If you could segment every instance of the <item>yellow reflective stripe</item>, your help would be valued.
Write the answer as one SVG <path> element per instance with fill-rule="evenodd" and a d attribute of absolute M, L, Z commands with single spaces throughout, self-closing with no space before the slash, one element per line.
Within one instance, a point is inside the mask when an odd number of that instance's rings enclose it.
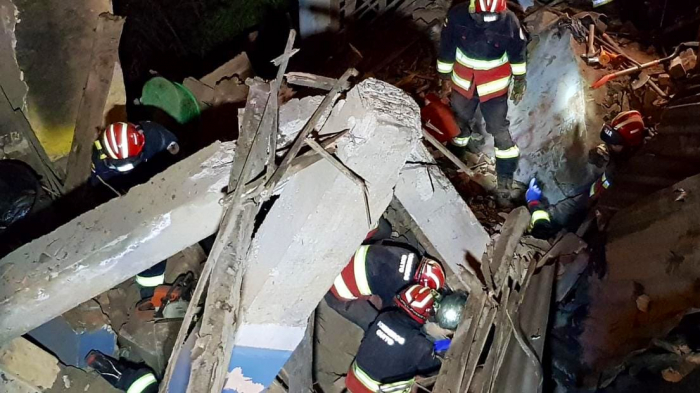
<path fill-rule="evenodd" d="M 603 173 L 602 178 L 602 186 L 606 189 L 608 189 L 609 188 L 611 184 L 608 180 L 606 176 L 606 173 Z"/>
<path fill-rule="evenodd" d="M 370 246 L 361 246 L 355 254 L 354 259 L 354 270 L 355 280 L 359 291 L 361 295 L 368 296 L 373 295 L 367 279 L 366 266 L 366 257 L 369 247 Z"/>
<path fill-rule="evenodd" d="M 157 382 L 155 376 L 151 373 L 144 375 L 131 384 L 128 389 L 126 393 L 140 393 L 146 389 L 149 386 Z"/>
<path fill-rule="evenodd" d="M 337 276 L 334 282 L 334 287 L 338 295 L 344 299 L 353 300 L 357 299 L 351 292 L 347 286 L 341 274 Z"/>
<path fill-rule="evenodd" d="M 102 146 L 100 142 L 98 141 L 100 140 L 95 140 L 94 144 L 95 146 L 98 150 L 102 150 Z"/>
<path fill-rule="evenodd" d="M 136 281 L 140 286 L 145 287 L 155 287 L 164 283 L 164 278 L 165 278 L 164 274 L 162 275 L 151 277 L 145 277 L 137 275 L 136 277 Z"/>
<path fill-rule="evenodd" d="M 593 183 L 590 188 L 589 196 L 592 197 L 595 195 L 595 188 L 597 181 Z"/>
<path fill-rule="evenodd" d="M 470 68 L 474 70 L 490 70 L 498 67 L 508 63 L 508 57 L 506 52 L 499 59 L 491 60 L 483 60 L 471 58 L 466 55 L 457 47 L 456 54 L 456 60 L 461 64 L 466 67 Z"/>
<path fill-rule="evenodd" d="M 494 81 L 479 85 L 477 85 L 477 89 L 478 93 L 482 97 L 499 91 L 505 89 L 507 89 L 510 83 L 511 77 L 509 76 L 504 78 L 498 79 Z"/>
<path fill-rule="evenodd" d="M 451 143 L 456 146 L 461 147 L 467 146 L 470 140 L 470 137 L 453 137 Z"/>
<path fill-rule="evenodd" d="M 438 72 L 443 73 L 449 73 L 453 71 L 453 69 L 454 63 L 449 63 L 438 60 L 437 62 L 437 66 Z"/>
<path fill-rule="evenodd" d="M 526 73 L 526 63 L 511 63 L 511 67 L 513 75 L 525 75 Z"/>
<path fill-rule="evenodd" d="M 534 223 L 541 220 L 545 220 L 549 222 L 550 220 L 550 216 L 546 211 L 542 210 L 538 210 L 532 213 L 532 215 L 531 222 Z"/>
<path fill-rule="evenodd" d="M 353 362 L 353 371 L 358 380 L 366 387 L 374 392 L 383 392 L 385 393 L 410 390 L 414 383 L 414 378 L 406 381 L 401 381 L 388 384 L 382 384 L 372 378 L 359 367 L 356 362 Z"/>
<path fill-rule="evenodd" d="M 510 148 L 505 150 L 501 150 L 497 149 L 495 150 L 495 154 L 496 158 L 506 159 L 513 158 L 517 158 L 519 155 L 519 150 L 517 146 L 514 146 Z"/>
<path fill-rule="evenodd" d="M 471 86 L 471 82 L 460 77 L 454 72 L 452 74 L 452 80 L 456 85 L 465 90 L 469 90 Z"/>

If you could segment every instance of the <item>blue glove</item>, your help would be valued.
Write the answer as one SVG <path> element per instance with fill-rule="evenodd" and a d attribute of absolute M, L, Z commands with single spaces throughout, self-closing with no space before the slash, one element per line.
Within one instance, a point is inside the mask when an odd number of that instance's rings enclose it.
<path fill-rule="evenodd" d="M 526 194 L 526 200 L 528 204 L 534 201 L 539 201 L 542 197 L 542 192 L 540 188 L 537 183 L 537 179 L 533 178 L 530 182 Z"/>
<path fill-rule="evenodd" d="M 451 339 L 442 339 L 444 340 L 439 340 L 434 342 L 434 350 L 436 353 L 443 352 L 447 351 L 449 348 L 451 343 Z"/>

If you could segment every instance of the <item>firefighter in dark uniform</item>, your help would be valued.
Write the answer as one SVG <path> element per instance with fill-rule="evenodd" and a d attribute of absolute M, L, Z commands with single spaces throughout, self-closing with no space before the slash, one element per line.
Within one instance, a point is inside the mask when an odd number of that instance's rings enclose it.
<path fill-rule="evenodd" d="M 423 257 L 406 248 L 386 245 L 363 245 L 356 252 L 348 264 L 336 278 L 330 292 L 325 296 L 328 305 L 340 314 L 366 331 L 378 314 L 377 310 L 392 304 L 397 293 L 408 285 L 417 283 L 434 290 L 441 290 L 445 283 L 445 272 L 440 263 L 427 257 Z M 368 300 L 374 296 L 378 297 L 381 302 L 381 307 L 374 307 Z"/>
<path fill-rule="evenodd" d="M 429 373 L 438 369 L 441 363 L 440 359 L 435 356 L 435 344 L 422 333 L 421 328 L 432 314 L 435 298 L 434 291 L 429 288 L 413 284 L 395 297 L 396 307 L 387 308 L 380 314 L 365 335 L 346 378 L 346 387 L 350 393 L 377 393 L 410 392 L 416 376 Z"/>
<path fill-rule="evenodd" d="M 530 230 L 534 237 L 546 239 L 554 235 L 560 228 L 565 227 L 572 230 L 580 225 L 585 218 L 588 210 L 612 184 L 617 170 L 622 165 L 643 145 L 645 138 L 648 134 L 641 113 L 637 111 L 627 111 L 619 113 L 609 124 L 604 124 L 600 133 L 600 138 L 604 143 L 591 150 L 588 161 L 603 170 L 596 181 L 576 196 L 565 199 L 554 205 L 549 205 L 543 201 L 542 192 L 535 179 L 531 180 L 526 195 L 526 199 L 531 215 Z"/>
<path fill-rule="evenodd" d="M 507 116 L 509 86 L 513 85 L 511 97 L 516 105 L 521 101 L 526 89 L 526 36 L 517 18 L 506 6 L 506 0 L 472 0 L 457 5 L 450 10 L 442 32 L 437 67 L 443 82 L 443 95 L 451 92 L 450 101 L 461 131 L 460 135 L 452 139 L 451 147 L 458 154 L 467 148 L 473 131 L 469 124 L 479 106 L 486 124 L 486 130 L 494 137 L 499 201 L 505 203 L 510 197 L 519 154 L 519 150 L 511 138 Z"/>
<path fill-rule="evenodd" d="M 134 172 L 138 166 L 166 152 L 173 156 L 179 152 L 178 138 L 164 127 L 157 123 L 144 120 L 137 125 L 125 122 L 114 123 L 108 126 L 94 143 L 92 155 L 92 171 L 91 184 L 96 185 L 109 182 L 120 188 L 128 189 L 139 182 L 139 176 L 134 176 Z M 155 288 L 164 283 L 166 263 L 163 261 L 136 276 L 136 281 L 140 288 L 142 298 L 151 297 Z"/>

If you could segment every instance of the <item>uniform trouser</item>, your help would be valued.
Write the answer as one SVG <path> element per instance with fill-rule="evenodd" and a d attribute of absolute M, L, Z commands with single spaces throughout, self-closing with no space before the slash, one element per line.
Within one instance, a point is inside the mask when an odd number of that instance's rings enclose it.
<path fill-rule="evenodd" d="M 150 268 L 140 273 L 135 277 L 140 290 L 141 296 L 143 299 L 148 298 L 153 296 L 155 288 L 160 285 L 164 284 L 166 265 L 167 267 L 166 261 L 162 261 Z"/>
<path fill-rule="evenodd" d="M 329 307 L 336 311 L 342 316 L 358 326 L 365 331 L 367 331 L 369 327 L 374 321 L 379 313 L 379 311 L 367 300 L 342 301 L 338 299 L 329 291 L 324 298 Z"/>
<path fill-rule="evenodd" d="M 499 176 L 512 178 L 517 166 L 517 150 L 510 134 L 509 130 L 507 94 L 489 100 L 481 103 L 478 97 L 468 98 L 453 90 L 451 97 L 451 105 L 461 131 L 460 135 L 453 139 L 452 144 L 457 147 L 466 147 L 472 132 L 472 125 L 477 107 L 479 107 L 486 124 L 486 131 L 493 136 L 497 152 L 496 163 L 496 169 Z M 503 158 L 498 157 L 499 152 L 507 152 Z"/>

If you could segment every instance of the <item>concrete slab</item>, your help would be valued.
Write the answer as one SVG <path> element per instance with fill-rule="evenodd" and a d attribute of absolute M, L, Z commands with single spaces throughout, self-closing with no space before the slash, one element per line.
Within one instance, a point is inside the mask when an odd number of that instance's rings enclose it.
<path fill-rule="evenodd" d="M 603 120 L 594 101 L 590 97 L 594 93 L 588 88 L 590 84 L 582 70 L 583 65 L 574 51 L 576 44 L 568 30 L 562 34 L 554 27 L 535 34 L 529 48 L 527 80 L 528 89 L 521 103 L 516 106 L 511 101 L 508 115 L 511 123 L 511 133 L 521 152 L 516 180 L 527 183 L 532 176 L 537 176 L 550 203 L 555 203 L 567 197 L 577 195 L 584 185 L 589 185 L 594 180 L 591 166 L 587 164 L 588 149 L 600 143 L 598 133 Z"/>
<path fill-rule="evenodd" d="M 18 249 L 0 260 L 0 269 L 3 273 L 0 293 L 0 342 L 8 341 L 58 316 L 80 303 L 105 291 L 213 233 L 217 228 L 222 212 L 220 202 L 234 152 L 234 143 L 215 143 L 171 167 L 145 184 L 133 188 L 127 195 L 110 201 L 80 216 L 56 230 Z M 66 290 L 78 286 L 81 290 Z"/>
<path fill-rule="evenodd" d="M 406 165 L 401 172 L 395 191 L 397 210 L 406 212 L 415 225 L 410 226 L 416 235 L 431 244 L 439 255 L 434 255 L 445 263 L 447 267 L 459 277 L 467 288 L 480 288 L 481 284 L 473 273 L 467 273 L 466 277 L 460 274 L 464 271 L 473 272 L 473 268 L 467 260 L 480 261 L 490 240 L 489 236 L 447 177 L 435 164 L 434 160 L 423 144 L 418 144 L 410 159 L 411 163 Z"/>
<path fill-rule="evenodd" d="M 51 388 L 56 381 L 61 370 L 58 363 L 58 360 L 34 344 L 23 338 L 18 338 L 0 347 L 0 375 L 10 375 L 8 379 L 0 378 L 0 386 L 5 385 L 8 380 L 16 381 L 12 385 L 19 386 L 24 386 L 27 392 L 32 391 L 41 391 Z M 2 389 L 3 393 L 11 390 Z"/>
<path fill-rule="evenodd" d="M 244 283 L 242 302 L 244 323 L 239 329 L 229 369 L 230 374 L 225 391 L 250 392 L 270 384 L 302 338 L 308 318 L 354 251 L 361 243 L 369 229 L 361 189 L 327 162 L 322 161 L 306 169 L 289 180 L 260 227 L 254 240 Z M 322 129 L 322 135 L 350 128 L 350 133 L 339 140 L 337 158 L 368 182 L 373 221 L 377 221 L 389 204 L 401 170 L 420 137 L 419 109 L 414 101 L 399 89 L 380 81 L 370 79 L 362 82 L 348 93 L 346 101 L 340 110 L 333 113 Z M 243 380 L 253 384 L 239 385 Z"/>

